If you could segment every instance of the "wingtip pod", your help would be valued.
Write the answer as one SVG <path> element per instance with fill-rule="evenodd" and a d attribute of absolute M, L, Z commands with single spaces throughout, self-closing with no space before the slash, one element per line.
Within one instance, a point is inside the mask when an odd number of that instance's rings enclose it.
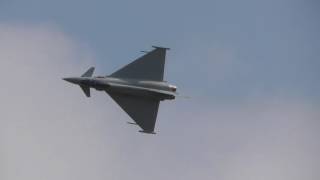
<path fill-rule="evenodd" d="M 138 132 L 148 134 L 156 134 L 153 130 L 152 132 L 150 131 L 141 130 Z"/>
<path fill-rule="evenodd" d="M 159 46 L 152 46 L 153 48 L 160 49 L 170 50 L 170 48 L 163 47 Z"/>

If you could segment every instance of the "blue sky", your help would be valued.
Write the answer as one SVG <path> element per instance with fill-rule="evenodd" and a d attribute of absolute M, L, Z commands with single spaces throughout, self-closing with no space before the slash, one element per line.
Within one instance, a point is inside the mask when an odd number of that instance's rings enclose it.
<path fill-rule="evenodd" d="M 0 180 L 35 179 L 197 179 L 245 180 L 252 179 L 319 179 L 320 145 L 319 141 L 320 65 L 320 38 L 319 3 L 315 0 L 261 0 L 163 1 L 139 0 L 135 1 L 71 0 L 67 1 L 61 0 L 0 0 L 0 76 L 4 85 L 0 90 L 0 127 L 0 165 Z M 104 93 L 93 91 L 90 99 L 85 98 L 81 90 L 62 81 L 61 77 L 81 74 L 92 65 L 96 66 L 98 74 L 109 74 L 141 55 L 141 50 L 151 49 L 151 45 L 171 47 L 167 55 L 166 80 L 177 85 L 181 94 L 191 96 L 191 99 L 181 99 L 161 103 L 156 128 L 157 136 L 145 136 L 137 132 L 137 128 L 129 126 L 125 123 L 130 118 Z M 19 83 L 10 79 L 20 79 Z"/>
<path fill-rule="evenodd" d="M 141 55 L 140 50 L 149 50 L 151 45 L 162 45 L 172 48 L 168 55 L 167 78 L 181 86 L 181 91 L 185 91 L 193 96 L 202 96 L 213 99 L 235 99 L 246 97 L 252 93 L 261 92 L 271 95 L 282 93 L 292 96 L 302 96 L 307 98 L 311 101 L 319 101 L 319 91 L 318 74 L 320 51 L 320 38 L 318 33 L 320 29 L 318 9 L 320 5 L 315 1 L 293 1 L 289 0 L 275 1 L 183 1 L 97 1 L 52 1 L 34 0 L 24 1 L 6 0 L 1 2 L 0 20 L 4 22 L 40 24 L 49 24 L 57 27 L 80 43 L 84 44 L 95 52 L 99 73 L 110 73 L 135 58 Z M 225 60 L 218 58 L 230 58 Z M 225 61 L 230 64 L 225 65 Z"/>

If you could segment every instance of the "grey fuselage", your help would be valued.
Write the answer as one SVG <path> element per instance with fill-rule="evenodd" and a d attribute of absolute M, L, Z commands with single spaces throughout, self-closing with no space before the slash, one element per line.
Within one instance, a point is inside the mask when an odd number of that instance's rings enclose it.
<path fill-rule="evenodd" d="M 171 85 L 166 82 L 162 81 L 155 81 L 135 79 L 123 78 L 118 78 L 107 76 L 102 77 L 98 76 L 96 77 L 83 77 L 63 78 L 67 81 L 78 85 L 90 87 L 95 89 L 99 91 L 105 91 L 109 93 L 111 92 L 123 94 L 124 95 L 135 96 L 151 98 L 159 100 L 164 100 L 168 99 L 170 100 L 175 99 L 176 93 L 176 86 Z"/>

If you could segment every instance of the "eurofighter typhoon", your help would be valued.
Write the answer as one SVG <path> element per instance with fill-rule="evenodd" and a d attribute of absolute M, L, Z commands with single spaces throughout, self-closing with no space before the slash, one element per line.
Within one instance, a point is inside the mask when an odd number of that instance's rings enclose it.
<path fill-rule="evenodd" d="M 100 76 L 92 77 L 94 71 L 94 67 L 92 67 L 85 72 L 81 77 L 74 77 L 64 78 L 64 80 L 74 84 L 79 85 L 87 97 L 90 97 L 90 88 L 93 88 L 99 91 L 104 91 L 109 94 L 112 99 L 136 122 L 134 123 L 129 123 L 138 125 L 142 130 L 138 132 L 155 134 L 154 130 L 160 101 L 167 100 L 175 100 L 177 87 L 169 84 L 163 80 L 165 63 L 165 59 L 166 51 L 170 48 L 166 48 L 153 46 L 154 49 L 134 61 L 108 76 Z"/>

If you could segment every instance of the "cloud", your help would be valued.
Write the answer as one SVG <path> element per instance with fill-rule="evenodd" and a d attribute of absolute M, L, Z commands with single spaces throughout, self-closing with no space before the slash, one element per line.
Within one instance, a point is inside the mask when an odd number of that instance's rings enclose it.
<path fill-rule="evenodd" d="M 169 133 L 170 141 L 162 144 L 151 150 L 159 152 L 160 146 L 170 147 L 167 153 L 169 156 L 163 160 L 161 164 L 168 162 L 173 157 L 177 163 L 167 165 L 167 169 L 176 169 L 173 174 L 181 179 L 193 179 L 197 178 L 206 179 L 224 179 L 224 180 L 235 179 L 318 179 L 320 175 L 318 172 L 318 163 L 320 159 L 317 155 L 320 148 L 320 144 L 317 139 L 320 136 L 317 130 L 320 126 L 319 119 L 320 115 L 317 109 L 320 107 L 300 100 L 281 97 L 266 98 L 262 99 L 252 99 L 240 104 L 220 104 L 210 103 L 206 105 L 203 101 L 194 101 L 189 105 L 181 105 L 184 107 L 170 111 L 171 106 L 168 108 L 161 106 L 166 109 L 165 117 L 160 118 L 164 121 L 166 129 L 170 129 Z"/>
<path fill-rule="evenodd" d="M 319 179 L 319 157 L 320 145 L 318 140 L 320 128 L 318 106 L 302 99 L 280 96 L 253 95 L 233 104 L 194 98 L 187 100 L 180 100 L 163 102 L 159 111 L 157 126 L 158 135 L 153 136 L 137 133 L 137 129 L 126 124 L 129 118 L 105 93 L 93 91 L 93 96 L 87 99 L 79 88 L 60 80 L 63 76 L 79 75 L 89 67 L 96 64 L 93 51 L 71 38 L 56 27 L 45 25 L 24 25 L 0 24 L 0 75 L 2 84 L 0 90 L 0 179 L 6 180 L 33 179 L 120 179 L 220 179 L 224 180 L 237 179 Z"/>
<path fill-rule="evenodd" d="M 105 123 L 115 113 L 109 113 L 109 117 L 105 118 L 101 112 L 108 113 L 108 102 L 101 106 L 102 102 L 98 100 L 86 99 L 80 89 L 64 82 L 61 77 L 80 74 L 90 66 L 95 64 L 92 52 L 77 43 L 56 27 L 44 25 L 16 25 L 0 24 L 0 74 L 2 84 L 0 90 L 0 128 L 1 132 L 0 141 L 1 151 L 0 160 L 0 179 L 6 180 L 25 179 L 99 179 L 94 176 L 103 176 L 104 170 L 112 160 L 114 155 L 112 146 L 107 139 L 113 137 L 104 132 L 112 132 Z"/>

